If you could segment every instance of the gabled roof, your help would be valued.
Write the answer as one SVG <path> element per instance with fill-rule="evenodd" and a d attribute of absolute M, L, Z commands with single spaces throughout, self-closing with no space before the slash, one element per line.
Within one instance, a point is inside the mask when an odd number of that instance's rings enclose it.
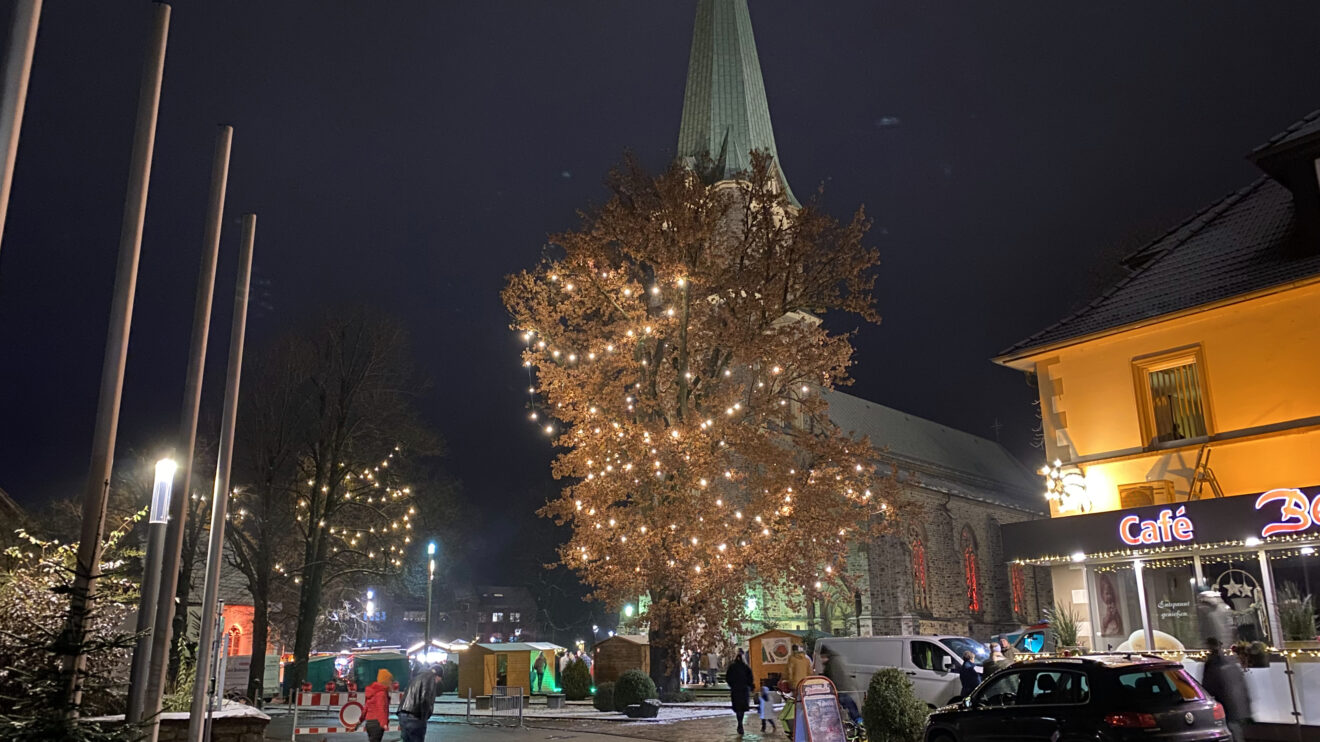
<path fill-rule="evenodd" d="M 1320 134 L 1320 108 L 1309 114 L 1252 151 L 1251 157 L 1256 160 L 1271 156 L 1317 134 Z"/>
<path fill-rule="evenodd" d="M 835 390 L 825 390 L 823 394 L 829 406 L 829 417 L 842 430 L 856 436 L 867 436 L 882 458 L 905 468 L 937 472 L 978 485 L 977 496 L 1001 504 L 1043 513 L 1042 482 L 998 443 Z"/>
<path fill-rule="evenodd" d="M 761 149 L 772 155 L 784 192 L 791 204 L 799 205 L 783 175 L 775 142 L 766 94 L 753 34 L 747 0 L 700 0 L 697 9 L 680 128 L 677 154 L 680 161 L 694 165 L 709 157 L 713 164 L 713 170 L 702 174 L 711 182 L 728 180 L 751 167 L 750 152 Z"/>
<path fill-rule="evenodd" d="M 535 651 L 561 651 L 566 648 L 550 643 L 538 642 L 511 642 L 507 643 L 479 643 L 471 646 L 476 646 L 494 652 Z"/>
<path fill-rule="evenodd" d="M 1134 324 L 1320 275 L 1320 250 L 1296 250 L 1294 243 L 1299 226 L 1293 192 L 1272 177 L 1264 177 L 1215 203 L 1123 260 L 1130 273 L 1086 306 L 1058 322 L 1002 351 L 996 361 L 1003 362 L 1031 351 L 1088 336 L 1115 331 Z M 1252 157 L 1259 165 L 1264 159 L 1293 157 L 1285 151 L 1320 137 L 1320 111 L 1316 111 L 1253 151 Z"/>

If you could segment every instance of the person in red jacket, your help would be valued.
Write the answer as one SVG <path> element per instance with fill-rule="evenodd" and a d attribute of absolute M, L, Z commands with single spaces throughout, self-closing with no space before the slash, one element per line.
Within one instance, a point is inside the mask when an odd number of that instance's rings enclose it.
<path fill-rule="evenodd" d="M 370 742 L 381 742 L 384 732 L 388 729 L 389 717 L 390 691 L 393 680 L 392 674 L 387 669 L 379 669 L 376 681 L 367 686 L 365 690 L 365 730 Z"/>

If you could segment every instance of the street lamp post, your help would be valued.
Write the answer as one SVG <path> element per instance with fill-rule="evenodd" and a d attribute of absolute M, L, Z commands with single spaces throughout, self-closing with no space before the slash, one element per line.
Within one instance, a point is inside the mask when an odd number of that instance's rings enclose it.
<path fill-rule="evenodd" d="M 435 541 L 431 541 L 427 546 L 428 560 L 428 572 L 427 601 L 425 625 L 425 651 L 428 656 L 432 650 L 432 626 L 433 604 L 433 588 L 436 565 L 435 555 L 437 548 Z"/>
<path fill-rule="evenodd" d="M 368 645 L 370 641 L 371 626 L 371 622 L 374 611 L 374 590 L 368 589 L 366 594 L 367 598 L 365 605 L 365 610 L 364 621 L 365 627 L 364 646 Z"/>
<path fill-rule="evenodd" d="M 127 716 L 128 721 L 134 723 L 142 721 L 146 714 L 148 676 L 152 645 L 151 630 L 153 626 L 159 597 L 165 536 L 169 515 L 173 481 L 177 466 L 174 461 L 168 458 L 157 461 L 149 515 L 148 537 L 137 625 L 138 636 L 131 664 Z"/>

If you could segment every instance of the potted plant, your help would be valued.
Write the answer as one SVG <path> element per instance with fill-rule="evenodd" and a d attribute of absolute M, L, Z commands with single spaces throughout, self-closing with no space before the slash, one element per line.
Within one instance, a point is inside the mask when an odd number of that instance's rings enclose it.
<path fill-rule="evenodd" d="M 1054 608 L 1046 611 L 1046 617 L 1055 636 L 1057 652 L 1065 656 L 1081 652 L 1082 648 L 1078 644 L 1078 620 L 1071 607 L 1057 602 Z"/>
<path fill-rule="evenodd" d="M 1285 647 L 1290 649 L 1313 648 L 1320 647 L 1320 643 L 1316 641 L 1317 632 L 1313 596 L 1309 595 L 1302 596 L 1296 585 L 1290 582 L 1284 584 L 1279 592 L 1279 615 Z"/>

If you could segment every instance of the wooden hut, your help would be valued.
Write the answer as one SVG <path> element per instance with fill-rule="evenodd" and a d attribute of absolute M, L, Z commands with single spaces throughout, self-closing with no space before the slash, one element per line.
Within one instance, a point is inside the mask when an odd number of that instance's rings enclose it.
<path fill-rule="evenodd" d="M 617 681 L 620 675 L 629 669 L 639 669 L 649 675 L 650 671 L 649 641 L 647 635 L 625 635 L 619 634 L 598 643 L 593 647 L 593 657 L 594 679 L 596 683 Z"/>
<path fill-rule="evenodd" d="M 759 685 L 764 683 L 773 675 L 777 675 L 781 678 L 787 678 L 788 661 L 793 643 L 803 645 L 803 632 L 773 629 L 751 637 L 748 641 L 749 658 L 754 680 Z"/>
<path fill-rule="evenodd" d="M 545 655 L 546 667 L 542 686 L 537 689 L 537 693 L 552 692 L 558 687 L 556 654 L 566 650 L 554 644 L 534 642 L 516 642 L 510 643 L 471 644 L 460 654 L 457 691 L 460 698 L 492 695 L 497 685 L 511 689 L 521 687 L 523 695 L 531 695 L 531 670 L 538 655 Z"/>

